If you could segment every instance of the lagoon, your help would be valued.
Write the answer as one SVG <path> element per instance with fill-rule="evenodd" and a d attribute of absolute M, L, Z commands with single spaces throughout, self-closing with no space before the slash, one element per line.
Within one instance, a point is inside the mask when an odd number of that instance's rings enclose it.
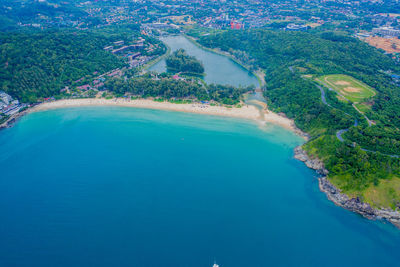
<path fill-rule="evenodd" d="M 162 41 L 171 48 L 171 51 L 175 51 L 181 48 L 185 49 L 189 55 L 194 56 L 203 63 L 205 70 L 205 75 L 204 79 L 206 83 L 225 84 L 236 86 L 246 86 L 253 85 L 258 86 L 259 84 L 257 78 L 250 72 L 228 57 L 208 51 L 194 44 L 185 37 L 181 35 L 173 36 L 162 37 L 161 40 Z M 149 68 L 149 71 L 154 71 L 160 73 L 166 71 L 166 67 L 165 58 Z"/>
<path fill-rule="evenodd" d="M 223 267 L 251 266 L 396 266 L 400 260 L 400 231 L 386 223 L 370 221 L 334 205 L 319 191 L 315 173 L 293 158 L 293 148 L 304 141 L 288 131 L 272 125 L 261 125 L 254 121 L 184 113 L 119 107 L 77 107 L 31 113 L 23 118 L 13 127 L 0 132 L 0 266 L 212 266 L 214 260 Z"/>

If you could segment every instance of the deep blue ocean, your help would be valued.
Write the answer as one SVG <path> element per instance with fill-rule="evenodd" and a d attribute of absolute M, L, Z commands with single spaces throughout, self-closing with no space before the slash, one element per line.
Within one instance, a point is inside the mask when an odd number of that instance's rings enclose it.
<path fill-rule="evenodd" d="M 255 122 L 229 118 L 162 111 L 115 107 L 82 107 L 35 112 L 24 117 L 13 127 L 0 132 L 0 266 L 200 266 L 211 267 L 215 260 L 221 267 L 252 266 L 400 266 L 400 231 L 387 223 L 370 221 L 334 205 L 319 190 L 315 173 L 293 158 L 293 148 L 302 142 L 300 138 L 280 127 L 259 125 Z"/>

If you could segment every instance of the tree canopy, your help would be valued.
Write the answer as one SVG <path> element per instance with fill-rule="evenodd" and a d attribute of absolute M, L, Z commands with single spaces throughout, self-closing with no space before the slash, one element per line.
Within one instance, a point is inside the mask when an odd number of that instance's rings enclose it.
<path fill-rule="evenodd" d="M 197 59 L 193 56 L 188 55 L 186 51 L 183 49 L 179 49 L 175 51 L 169 56 L 166 59 L 167 70 L 170 72 L 180 72 L 188 74 L 203 74 L 204 72 L 204 67 L 202 63 Z"/>

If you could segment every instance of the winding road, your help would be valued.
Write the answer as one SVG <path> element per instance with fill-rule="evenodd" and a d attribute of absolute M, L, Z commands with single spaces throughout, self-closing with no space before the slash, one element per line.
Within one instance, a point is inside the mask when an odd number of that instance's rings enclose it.
<path fill-rule="evenodd" d="M 355 103 L 352 103 L 352 107 L 360 114 L 365 118 L 369 126 L 372 126 L 373 122 L 361 111 L 356 107 Z M 350 102 L 350 100 L 348 99 L 343 95 L 333 89 L 326 84 L 325 82 L 318 79 L 318 81 L 324 85 L 324 86 L 329 89 L 327 90 L 334 91 L 344 99 L 348 102 Z M 322 91 L 320 86 L 319 87 L 322 93 L 323 90 L 323 92 L 324 96 L 323 96 L 325 100 L 325 91 L 322 89 Z M 326 99 L 325 102 L 329 107 L 330 105 L 326 103 Z"/>
<path fill-rule="evenodd" d="M 326 94 L 324 88 L 314 82 L 314 85 L 320 90 L 321 94 L 321 102 L 331 108 L 337 109 L 329 104 L 326 99 Z M 377 153 L 379 152 L 380 154 L 394 158 L 400 158 L 400 156 L 396 154 L 386 154 L 378 151 L 368 150 L 370 149 L 361 148 L 362 151 L 373 153 Z M 342 129 L 337 131 L 336 134 L 337 139 L 341 142 L 345 141 L 342 135 L 347 132 L 351 128 L 345 128 L 347 129 Z M 363 116 L 366 120 L 370 128 L 371 125 L 372 127 L 373 122 L 362 112 L 356 107 L 354 103 L 352 105 L 355 110 Z M 342 110 L 341 111 L 345 114 L 351 117 L 355 117 L 354 116 Z M 358 121 L 356 118 L 354 122 L 354 127 L 358 126 Z M 323 82 L 321 83 L 330 90 L 334 90 L 328 86 Z M 287 68 L 293 73 L 294 73 L 293 67 L 291 66 Z M 345 100 L 349 101 L 347 98 L 340 94 Z"/>
<path fill-rule="evenodd" d="M 330 107 L 330 108 L 334 108 L 326 101 L 326 96 L 325 91 L 320 85 L 313 83 L 320 89 L 321 95 L 321 99 L 322 103 Z M 386 154 L 378 151 L 368 150 L 370 149 L 361 148 L 362 151 L 373 153 L 377 153 L 379 152 L 380 154 L 394 158 L 400 158 L 400 156 L 396 154 Z M 342 135 L 347 132 L 351 128 L 345 128 L 347 129 L 342 129 L 337 131 L 336 134 L 337 139 L 341 142 L 345 141 Z M 369 127 L 372 125 L 372 121 L 367 118 L 363 113 L 356 108 L 354 104 L 353 103 L 353 107 L 367 120 Z M 356 118 L 354 122 L 354 127 L 358 126 L 358 121 Z M 351 115 L 341 110 L 343 112 L 347 115 L 353 117 L 355 117 Z M 333 90 L 328 87 L 326 87 L 330 90 Z"/>

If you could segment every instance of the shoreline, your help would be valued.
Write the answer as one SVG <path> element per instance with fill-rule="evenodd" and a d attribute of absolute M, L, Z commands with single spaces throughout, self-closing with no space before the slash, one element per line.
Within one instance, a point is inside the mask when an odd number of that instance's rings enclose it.
<path fill-rule="evenodd" d="M 320 191 L 326 194 L 327 198 L 331 201 L 336 205 L 345 209 L 359 214 L 365 218 L 372 220 L 384 220 L 389 222 L 395 226 L 400 229 L 400 211 L 397 210 L 395 211 L 389 209 L 381 208 L 373 208 L 370 204 L 363 202 L 358 198 L 351 198 L 345 194 L 338 188 L 331 183 L 328 178 L 328 170 L 326 170 L 322 161 L 317 158 L 312 158 L 308 155 L 306 151 L 301 148 L 301 146 L 299 146 L 294 149 L 294 158 L 298 160 L 303 162 L 307 167 L 316 171 L 320 176 L 318 179 L 319 187 Z"/>
<path fill-rule="evenodd" d="M 20 116 L 24 115 L 27 113 L 52 109 L 72 107 L 89 106 L 116 106 L 138 108 L 183 112 L 199 114 L 239 118 L 275 124 L 293 132 L 307 140 L 306 134 L 300 131 L 295 125 L 293 121 L 281 115 L 277 114 L 265 109 L 261 110 L 252 105 L 245 104 L 241 107 L 212 106 L 207 104 L 195 103 L 179 104 L 168 102 L 160 102 L 148 99 L 137 99 L 133 100 L 120 98 L 109 99 L 97 98 L 84 98 L 80 99 L 66 99 L 43 103 L 35 106 L 25 111 L 26 113 Z"/>
<path fill-rule="evenodd" d="M 140 72 L 144 73 L 148 71 L 149 71 L 150 68 L 159 62 L 163 59 L 167 57 L 170 53 L 171 52 L 171 48 L 170 47 L 166 45 L 167 49 L 165 53 L 162 55 L 154 59 L 149 62 L 148 62 L 144 65 L 140 67 Z"/>
<path fill-rule="evenodd" d="M 259 109 L 252 105 L 244 105 L 240 108 L 236 107 L 229 108 L 225 106 L 213 106 L 199 103 L 179 104 L 168 102 L 159 102 L 148 99 L 137 99 L 133 100 L 120 98 L 109 99 L 95 98 L 84 98 L 82 99 L 65 99 L 42 103 L 16 114 L 0 125 L 0 129 L 12 127 L 19 118 L 29 113 L 54 109 L 73 107 L 94 106 L 113 106 L 160 110 L 172 111 L 199 114 L 238 118 L 273 124 L 280 126 L 308 140 L 307 134 L 298 129 L 294 124 L 294 122 L 286 117 L 272 112 L 267 109 Z M 307 167 L 316 171 L 320 176 L 318 179 L 320 191 L 326 194 L 328 199 L 338 206 L 353 212 L 357 213 L 366 218 L 372 220 L 384 220 L 389 222 L 400 229 L 400 212 L 382 208 L 374 208 L 357 198 L 350 198 L 330 182 L 327 176 L 329 172 L 325 168 L 323 162 L 316 158 L 312 158 L 299 146 L 294 149 L 294 158 L 304 163 Z"/>
<path fill-rule="evenodd" d="M 18 119 L 31 112 L 31 109 L 34 107 L 31 107 L 21 112 L 15 113 L 17 114 L 12 115 L 5 121 L 1 124 L 0 125 L 0 130 L 7 128 L 14 126 L 13 125 Z"/>

